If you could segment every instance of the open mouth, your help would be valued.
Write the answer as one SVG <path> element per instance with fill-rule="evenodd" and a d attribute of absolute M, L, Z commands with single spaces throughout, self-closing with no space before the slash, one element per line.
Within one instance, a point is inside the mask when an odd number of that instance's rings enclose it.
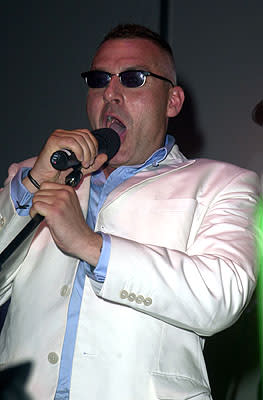
<path fill-rule="evenodd" d="M 121 121 L 116 118 L 112 116 L 107 116 L 106 123 L 106 127 L 109 128 L 110 128 L 117 132 L 119 135 L 120 137 L 123 134 L 126 129 L 126 127 Z"/>

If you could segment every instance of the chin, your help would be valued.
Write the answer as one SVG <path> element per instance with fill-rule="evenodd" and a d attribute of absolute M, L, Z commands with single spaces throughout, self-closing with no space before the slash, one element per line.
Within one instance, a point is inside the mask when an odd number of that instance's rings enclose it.
<path fill-rule="evenodd" d="M 118 153 L 110 160 L 109 165 L 110 166 L 114 168 L 125 165 L 129 165 L 130 164 L 127 155 L 125 156 L 121 154 Z"/>

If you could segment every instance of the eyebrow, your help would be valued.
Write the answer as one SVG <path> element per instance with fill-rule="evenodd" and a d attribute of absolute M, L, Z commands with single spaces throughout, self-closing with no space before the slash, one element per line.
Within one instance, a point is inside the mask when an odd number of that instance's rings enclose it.
<path fill-rule="evenodd" d="M 128 70 L 144 70 L 148 71 L 149 69 L 148 67 L 144 65 L 145 66 L 141 65 L 133 65 L 131 66 L 126 68 L 125 71 Z"/>
<path fill-rule="evenodd" d="M 150 70 L 147 66 L 139 65 L 130 65 L 132 66 L 127 66 L 119 72 L 121 72 L 133 70 L 146 71 L 150 71 Z M 110 72 L 106 70 L 108 69 L 97 67 L 92 66 L 90 70 L 92 71 L 97 70 L 97 71 Z"/>

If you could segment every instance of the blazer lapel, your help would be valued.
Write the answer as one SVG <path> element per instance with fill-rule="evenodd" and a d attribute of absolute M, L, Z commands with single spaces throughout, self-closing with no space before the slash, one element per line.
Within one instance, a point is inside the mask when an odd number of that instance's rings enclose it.
<path fill-rule="evenodd" d="M 130 178 L 125 181 L 111 192 L 105 202 L 100 212 L 111 203 L 118 197 L 124 193 L 138 185 L 144 184 L 149 180 L 157 179 L 161 176 L 165 174 L 171 173 L 175 171 L 186 167 L 193 164 L 196 160 L 187 160 L 179 151 L 177 145 L 175 145 L 172 150 L 169 154 L 166 159 L 161 162 L 158 167 L 151 166 L 144 168 L 146 169 Z"/>

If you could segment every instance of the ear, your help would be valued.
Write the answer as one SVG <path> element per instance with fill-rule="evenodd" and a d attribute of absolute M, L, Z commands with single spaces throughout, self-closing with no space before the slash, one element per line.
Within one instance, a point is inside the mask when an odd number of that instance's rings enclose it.
<path fill-rule="evenodd" d="M 179 86 L 174 86 L 176 87 L 172 87 L 169 91 L 169 95 L 167 107 L 167 117 L 174 117 L 179 113 L 181 109 L 185 98 L 183 89 Z"/>

